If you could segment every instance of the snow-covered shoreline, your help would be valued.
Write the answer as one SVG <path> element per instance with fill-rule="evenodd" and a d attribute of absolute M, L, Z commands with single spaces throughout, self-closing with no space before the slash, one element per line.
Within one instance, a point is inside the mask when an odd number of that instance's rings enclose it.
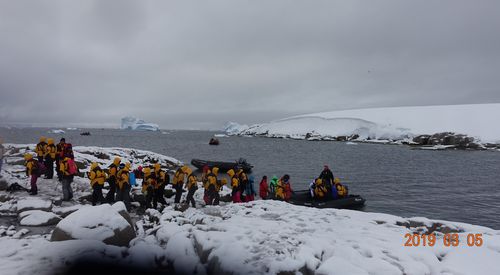
<path fill-rule="evenodd" d="M 225 128 L 228 135 L 252 136 L 261 136 L 275 138 L 284 138 L 314 140 L 323 140 L 369 142 L 413 145 L 436 149 L 500 149 L 500 128 L 495 126 L 500 113 L 500 104 L 473 104 L 467 105 L 433 106 L 385 108 L 367 109 L 327 112 L 297 116 L 249 126 L 232 122 L 227 124 Z"/>
<path fill-rule="evenodd" d="M 51 274 L 64 271 L 79 261 L 88 259 L 122 268 L 138 268 L 143 271 L 160 271 L 193 274 L 274 274 L 287 272 L 299 274 L 500 274 L 500 267 L 496 264 L 500 259 L 500 231 L 476 225 L 423 218 L 406 218 L 385 214 L 333 209 L 317 209 L 291 205 L 284 202 L 260 200 L 243 204 L 224 203 L 220 206 L 203 206 L 201 182 L 195 197 L 199 208 L 189 208 L 183 212 L 176 211 L 172 204 L 160 211 L 151 209 L 140 215 L 132 213 L 136 235 L 127 246 L 117 246 L 103 243 L 104 238 L 96 237 L 96 231 L 80 234 L 75 240 L 50 241 L 55 223 L 62 219 L 59 223 L 66 228 L 86 225 L 83 231 L 104 226 L 106 220 L 121 219 L 114 211 L 100 224 L 88 224 L 81 217 L 99 215 L 105 207 L 81 206 L 86 202 L 83 198 L 90 194 L 88 180 L 76 176 L 74 187 L 75 199 L 71 202 L 60 202 L 61 191 L 55 180 L 40 179 L 38 197 L 29 197 L 22 191 L 10 193 L 0 190 L 0 220 L 4 217 L 17 217 L 21 220 L 31 216 L 26 222 L 31 226 L 14 225 L 8 228 L 0 226 L 0 274 Z M 103 155 L 120 156 L 137 164 L 157 159 L 163 162 L 179 163 L 174 159 L 151 152 L 121 148 L 74 147 L 76 160 L 83 165 L 95 160 L 104 165 L 110 161 Z M 7 161 L 2 172 L 2 181 L 23 183 L 22 155 L 27 145 L 7 144 Z M 404 247 L 406 233 L 426 233 L 437 234 L 436 246 Z M 456 247 L 446 247 L 443 242 L 444 233 L 456 233 L 460 235 L 461 243 Z M 483 234 L 483 246 L 470 248 L 466 243 L 468 234 Z M 47 232 L 33 233 L 37 227 L 31 225 L 43 219 L 52 221 Z M 123 205 L 114 205 L 112 209 L 123 210 Z M 83 224 L 69 222 L 76 218 Z"/>

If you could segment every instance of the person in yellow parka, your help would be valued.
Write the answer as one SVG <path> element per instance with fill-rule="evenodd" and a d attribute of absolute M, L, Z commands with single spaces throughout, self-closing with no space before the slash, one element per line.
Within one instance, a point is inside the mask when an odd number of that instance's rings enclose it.
<path fill-rule="evenodd" d="M 158 202 L 164 205 L 168 205 L 164 197 L 164 193 L 165 187 L 169 182 L 169 176 L 167 172 L 161 169 L 161 164 L 159 163 L 155 163 L 154 166 L 154 174 L 156 181 L 155 185 L 154 186 L 153 206 L 156 210 Z"/>
<path fill-rule="evenodd" d="M 116 176 L 117 180 L 117 189 L 116 200 L 119 201 L 123 201 L 127 209 L 127 211 L 130 211 L 131 206 L 130 199 L 130 191 L 131 187 L 129 181 L 130 171 L 131 167 L 131 163 L 127 162 L 123 168 L 118 171 Z"/>
<path fill-rule="evenodd" d="M 115 157 L 112 164 L 108 166 L 107 177 L 107 181 L 109 185 L 109 190 L 106 196 L 106 198 L 107 202 L 111 203 L 115 201 L 115 197 L 117 176 L 118 169 L 120 165 L 121 161 L 121 158 L 117 157 Z"/>
<path fill-rule="evenodd" d="M 333 193 L 334 198 L 340 198 L 347 197 L 348 195 L 348 191 L 347 187 L 341 184 L 339 178 L 335 178 L 334 180 L 334 184 L 335 190 Z"/>
<path fill-rule="evenodd" d="M 38 161 L 34 159 L 32 154 L 28 153 L 24 155 L 26 171 L 26 176 L 31 177 L 30 179 L 31 189 L 27 191 L 32 195 L 37 195 L 37 180 L 40 174 L 40 169 L 38 163 Z"/>
<path fill-rule="evenodd" d="M 39 163 L 43 163 L 46 149 L 47 144 L 46 139 L 47 138 L 43 136 L 39 138 L 39 143 L 36 145 L 35 152 L 37 155 L 38 161 Z"/>
<path fill-rule="evenodd" d="M 188 191 L 186 198 L 187 205 L 192 204 L 192 207 L 196 208 L 196 204 L 194 199 L 194 195 L 196 191 L 198 188 L 198 178 L 194 174 L 191 169 L 187 170 L 188 177 L 186 182 L 185 187 Z"/>
<path fill-rule="evenodd" d="M 230 179 L 230 183 L 232 190 L 232 197 L 233 203 L 238 203 L 242 202 L 241 199 L 241 190 L 240 186 L 241 182 L 240 181 L 241 179 L 238 174 L 235 174 L 235 170 L 231 169 L 226 173 L 229 175 Z"/>
<path fill-rule="evenodd" d="M 105 200 L 103 196 L 102 191 L 103 186 L 106 179 L 106 175 L 105 173 L 99 166 L 95 161 L 91 165 L 90 170 L 87 175 L 90 180 L 90 184 L 93 190 L 92 197 L 92 205 L 95 206 L 98 202 L 102 204 Z"/>
<path fill-rule="evenodd" d="M 325 185 L 325 180 L 321 178 L 317 178 L 314 183 L 314 191 L 313 189 L 314 194 L 314 198 L 319 200 L 324 199 L 325 199 L 327 194 L 328 194 L 328 190 L 326 186 Z"/>
<path fill-rule="evenodd" d="M 205 190 L 207 199 L 206 200 L 207 205 L 218 205 L 220 200 L 219 191 L 218 181 L 217 177 L 219 169 L 218 167 L 213 167 L 206 177 L 206 181 Z"/>
<path fill-rule="evenodd" d="M 184 166 L 181 167 L 176 170 L 172 183 L 174 189 L 176 190 L 174 202 L 177 204 L 181 202 L 180 201 L 182 195 L 183 187 L 186 175 L 186 173 L 190 167 Z"/>
<path fill-rule="evenodd" d="M 47 179 L 51 179 L 53 178 L 54 170 L 54 162 L 56 158 L 56 147 L 52 138 L 48 138 L 44 157 L 45 159 L 46 177 Z"/>
<path fill-rule="evenodd" d="M 156 178 L 154 173 L 152 172 L 150 167 L 146 167 L 142 169 L 144 170 L 143 171 L 142 192 L 145 198 L 146 206 L 144 207 L 148 208 L 152 208 L 152 203 L 154 195 L 154 187 L 156 184 Z"/>
<path fill-rule="evenodd" d="M 63 197 L 63 201 L 68 201 L 72 199 L 73 197 L 73 191 L 71 185 L 72 182 L 75 174 L 72 173 L 70 167 L 70 163 L 74 161 L 66 156 L 61 163 L 60 170 L 61 168 L 62 178 L 62 185 Z"/>

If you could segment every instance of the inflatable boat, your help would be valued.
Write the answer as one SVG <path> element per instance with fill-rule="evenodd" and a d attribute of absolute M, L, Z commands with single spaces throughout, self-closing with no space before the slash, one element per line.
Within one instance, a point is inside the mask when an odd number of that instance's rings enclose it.
<path fill-rule="evenodd" d="M 358 195 L 348 195 L 347 197 L 335 199 L 327 199 L 317 200 L 312 198 L 308 190 L 303 190 L 299 191 L 295 191 L 291 198 L 289 202 L 295 205 L 299 205 L 304 206 L 320 208 L 327 208 L 350 209 L 357 209 L 362 208 L 365 204 L 366 200 Z"/>
<path fill-rule="evenodd" d="M 231 169 L 234 169 L 241 168 L 247 173 L 251 172 L 253 166 L 248 163 L 247 163 L 245 159 L 239 159 L 238 161 L 232 162 L 211 161 L 205 160 L 196 159 L 192 159 L 191 164 L 197 168 L 199 169 L 203 169 L 203 168 L 206 164 L 210 169 L 214 167 L 218 167 L 220 172 L 226 172 Z"/>

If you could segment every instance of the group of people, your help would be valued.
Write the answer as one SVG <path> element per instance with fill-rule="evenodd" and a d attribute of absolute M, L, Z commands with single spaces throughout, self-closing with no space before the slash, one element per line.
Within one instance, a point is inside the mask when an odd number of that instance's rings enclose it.
<path fill-rule="evenodd" d="M 51 138 L 40 137 L 39 143 L 36 145 L 35 150 L 36 157 L 30 153 L 26 153 L 24 156 L 27 176 L 31 177 L 29 193 L 35 196 L 38 192 L 37 181 L 40 176 L 45 175 L 45 178 L 52 179 L 54 175 L 54 167 L 59 181 L 62 182 L 63 200 L 71 200 L 73 193 L 71 185 L 74 176 L 78 174 L 78 169 L 74 160 L 74 156 L 71 143 L 66 143 L 65 138 L 61 138 L 58 144 L 54 144 L 54 140 Z"/>
<path fill-rule="evenodd" d="M 326 164 L 323 170 L 319 176 L 310 183 L 309 188 L 311 196 L 315 199 L 320 200 L 334 199 L 346 197 L 348 194 L 348 190 L 346 186 L 341 184 L 339 179 L 334 177 L 332 172 Z"/>
<path fill-rule="evenodd" d="M 176 170 L 171 181 L 169 173 L 158 163 L 132 170 L 130 162 L 122 163 L 121 157 L 115 157 L 112 163 L 104 169 L 95 162 L 91 164 L 90 171 L 86 174 L 90 181 L 90 185 L 93 190 L 92 197 L 92 204 L 103 203 L 111 203 L 117 201 L 123 201 L 128 210 L 131 206 L 130 188 L 137 184 L 137 180 L 142 180 L 141 192 L 144 196 L 146 208 L 158 208 L 158 203 L 167 205 L 164 195 L 165 187 L 170 184 L 175 191 L 174 203 L 180 203 L 182 193 L 187 189 L 186 203 L 196 207 L 194 195 L 198 187 L 198 178 L 188 166 L 182 166 Z M 63 137 L 56 146 L 52 138 L 41 137 L 35 148 L 36 158 L 31 154 L 25 154 L 26 174 L 31 177 L 31 187 L 29 191 L 32 196 L 38 193 L 37 179 L 44 174 L 47 179 L 53 178 L 55 166 L 58 179 L 62 182 L 63 200 L 70 200 L 73 196 L 71 185 L 74 176 L 79 173 L 78 168 L 74 160 L 74 155 L 71 144 L 66 142 Z M 310 183 L 310 193 L 313 198 L 320 199 L 337 198 L 347 196 L 347 187 L 342 185 L 333 175 L 333 174 L 326 164 L 319 177 Z M 233 203 L 237 203 L 253 201 L 256 195 L 253 176 L 249 176 L 242 168 L 237 167 L 226 172 L 232 189 L 231 196 Z M 263 199 L 273 199 L 285 201 L 289 201 L 293 193 L 289 174 L 279 177 L 273 176 L 268 184 L 268 176 L 263 176 L 259 185 L 259 196 Z M 220 200 L 220 191 L 228 182 L 224 176 L 219 178 L 219 168 L 205 166 L 202 171 L 201 180 L 204 190 L 204 200 L 207 205 L 218 205 Z M 102 190 L 106 182 L 109 186 L 109 190 L 104 198 Z"/>
<path fill-rule="evenodd" d="M 259 196 L 263 199 L 273 199 L 285 201 L 289 201 L 293 193 L 291 186 L 290 177 L 288 174 L 286 174 L 280 178 L 273 176 L 268 185 L 268 180 L 267 176 L 263 176 L 259 185 Z"/>

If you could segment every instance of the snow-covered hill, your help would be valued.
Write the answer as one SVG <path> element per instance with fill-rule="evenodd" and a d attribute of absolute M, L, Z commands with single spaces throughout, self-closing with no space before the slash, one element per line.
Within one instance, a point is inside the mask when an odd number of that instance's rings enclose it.
<path fill-rule="evenodd" d="M 278 120 L 263 124 L 255 125 L 242 129 L 233 123 L 231 129 L 241 129 L 237 134 L 244 135 L 261 135 L 271 137 L 286 137 L 302 139 L 307 138 L 333 138 L 341 136 L 350 137 L 359 140 L 410 140 L 416 136 L 425 134 L 430 135 L 443 132 L 451 132 L 473 137 L 478 141 L 484 143 L 500 143 L 500 128 L 497 121 L 500 116 L 500 104 L 481 104 L 434 106 L 406 107 L 382 108 L 336 111 L 303 115 Z M 235 134 L 232 130 L 230 134 Z"/>

